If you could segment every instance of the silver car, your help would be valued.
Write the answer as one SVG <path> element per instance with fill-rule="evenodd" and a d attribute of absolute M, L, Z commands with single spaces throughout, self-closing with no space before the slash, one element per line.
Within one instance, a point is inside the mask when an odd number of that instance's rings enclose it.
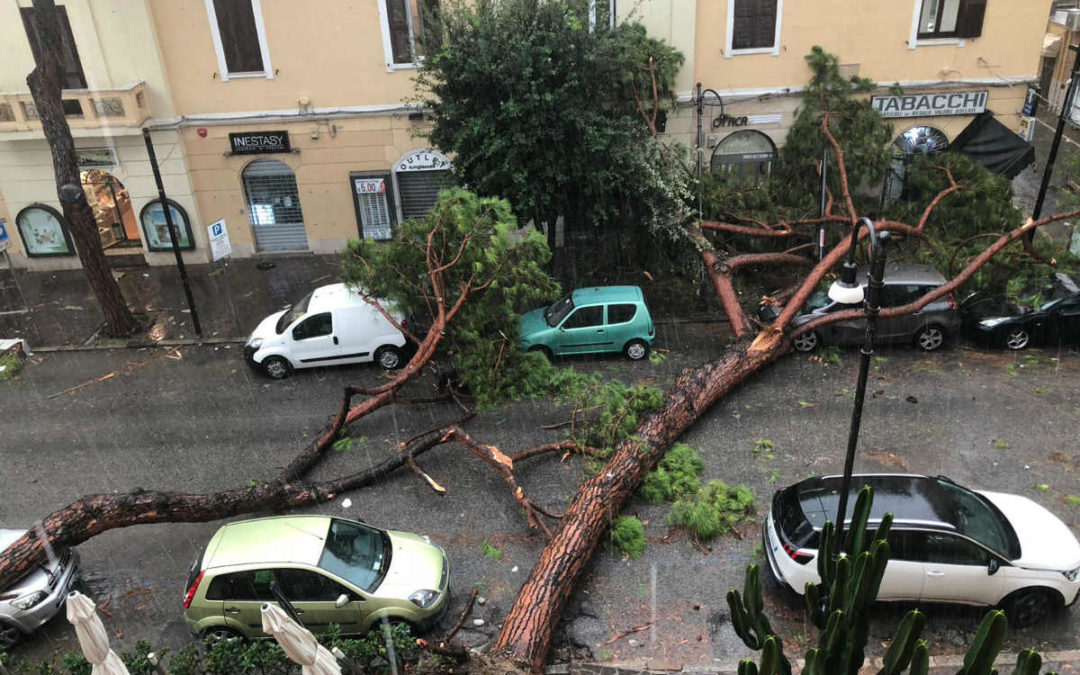
<path fill-rule="evenodd" d="M 25 636 L 38 629 L 61 610 L 69 592 L 79 576 L 79 559 L 77 553 L 69 549 L 58 553 L 58 559 L 35 570 L 23 578 L 13 587 L 0 589 L 0 651 L 9 650 Z M 22 536 L 26 531 L 0 529 L 0 551 L 4 550 Z"/>
<path fill-rule="evenodd" d="M 961 321 L 956 301 L 949 293 L 918 311 L 904 316 L 879 319 L 875 339 L 877 344 L 896 343 L 912 343 L 924 351 L 934 351 L 942 347 L 947 340 L 959 334 Z M 898 307 L 913 302 L 946 282 L 941 274 L 929 266 L 913 264 L 890 264 L 885 266 L 882 308 Z M 865 319 L 861 318 L 836 322 L 796 337 L 793 343 L 795 349 L 805 352 L 812 351 L 822 344 L 849 345 L 862 344 L 865 336 Z M 792 327 L 796 328 L 823 315 L 836 311 L 861 308 L 861 305 L 849 305 L 835 302 L 822 290 L 816 290 L 792 322 Z M 779 314 L 779 308 L 772 306 L 762 306 L 757 313 L 760 320 L 771 323 Z M 868 277 L 866 268 L 858 270 L 857 282 L 865 287 Z"/>

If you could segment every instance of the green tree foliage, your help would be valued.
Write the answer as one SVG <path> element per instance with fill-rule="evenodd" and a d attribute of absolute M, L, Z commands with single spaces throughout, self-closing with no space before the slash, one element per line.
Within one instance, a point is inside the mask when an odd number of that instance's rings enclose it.
<path fill-rule="evenodd" d="M 746 485 L 731 486 L 721 480 L 710 480 L 704 488 L 692 494 L 686 494 L 678 498 L 673 505 L 668 520 L 672 526 L 683 528 L 689 531 L 700 540 L 708 540 L 722 533 L 734 531 L 737 525 L 751 518 L 754 510 L 754 494 Z"/>
<path fill-rule="evenodd" d="M 522 220 L 553 222 L 563 214 L 570 229 L 613 221 L 635 210 L 646 221 L 664 211 L 641 201 L 648 197 L 670 204 L 675 195 L 665 187 L 669 179 L 658 144 L 650 137 L 638 103 L 652 117 L 652 72 L 662 101 L 670 100 L 675 78 L 684 56 L 663 42 L 649 37 L 642 26 L 626 22 L 609 31 L 602 15 L 595 30 L 589 28 L 587 0 L 482 0 L 444 5 L 435 29 L 440 47 L 424 61 L 417 77 L 418 91 L 432 121 L 430 137 L 434 145 L 454 155 L 454 168 L 462 182 L 483 195 L 506 197 Z"/>
<path fill-rule="evenodd" d="M 688 444 L 679 442 L 675 444 L 668 450 L 655 469 L 647 474 L 639 493 L 643 498 L 652 503 L 672 502 L 683 496 L 695 494 L 701 489 L 700 475 L 704 464 L 699 454 Z"/>
<path fill-rule="evenodd" d="M 618 516 L 612 522 L 610 533 L 610 540 L 612 548 L 622 555 L 631 559 L 637 559 L 642 555 L 646 546 L 646 541 L 643 522 L 632 516 Z"/>

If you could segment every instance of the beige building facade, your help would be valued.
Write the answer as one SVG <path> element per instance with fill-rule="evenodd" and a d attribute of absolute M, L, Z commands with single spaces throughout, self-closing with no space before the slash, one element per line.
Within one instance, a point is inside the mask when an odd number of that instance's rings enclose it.
<path fill-rule="evenodd" d="M 427 147 L 422 112 L 414 101 L 415 68 L 429 46 L 424 24 L 439 0 L 318 0 L 312 4 L 284 0 L 60 0 L 65 16 L 69 119 L 85 165 L 84 184 L 98 217 L 103 243 L 115 260 L 172 264 L 167 233 L 141 134 L 150 128 L 189 263 L 212 261 L 207 226 L 222 221 L 235 256 L 339 252 L 350 237 L 387 238 L 401 220 L 426 213 L 440 188 L 451 183 L 451 159 Z M 795 116 L 810 73 L 803 58 L 817 44 L 840 57 L 844 71 L 879 82 L 876 105 L 893 118 L 900 141 L 905 131 L 916 130 L 947 146 L 984 109 L 1010 129 L 1019 130 L 1026 83 L 1036 80 L 1050 0 L 927 0 L 798 2 L 781 0 L 595 0 L 615 9 L 618 20 L 637 19 L 687 57 L 676 83 L 680 104 L 667 120 L 666 136 L 693 148 L 698 144 L 695 83 L 708 88 L 702 119 L 703 167 L 757 175 L 766 171 Z M 30 0 L 8 0 L 0 10 L 0 140 L 0 215 L 12 231 L 14 263 L 34 270 L 80 265 L 63 231 L 49 156 L 24 80 L 33 65 Z"/>

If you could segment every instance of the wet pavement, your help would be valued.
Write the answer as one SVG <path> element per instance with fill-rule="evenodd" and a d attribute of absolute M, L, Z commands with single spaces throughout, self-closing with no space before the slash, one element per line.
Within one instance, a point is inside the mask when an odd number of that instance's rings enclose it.
<path fill-rule="evenodd" d="M 334 411 L 344 384 L 375 385 L 384 376 L 370 365 L 310 370 L 274 383 L 245 368 L 237 346 L 221 345 L 38 354 L 14 382 L 0 384 L 0 495 L 0 525 L 27 526 L 82 494 L 139 488 L 210 492 L 273 477 Z M 748 484 L 757 496 L 758 515 L 735 534 L 702 544 L 666 526 L 668 508 L 633 500 L 624 510 L 647 521 L 648 549 L 639 560 L 624 561 L 606 547 L 599 548 L 562 624 L 555 655 L 621 663 L 653 661 L 720 668 L 748 653 L 730 628 L 724 594 L 741 583 L 746 563 L 760 562 L 759 527 L 773 490 L 811 474 L 839 472 L 850 416 L 858 352 L 844 349 L 838 357 L 791 355 L 751 380 L 708 412 L 683 439 L 700 449 L 706 466 L 701 478 Z M 1037 350 L 1018 355 L 955 349 L 932 355 L 897 348 L 874 360 L 856 470 L 942 473 L 968 486 L 1023 494 L 1048 507 L 1080 534 L 1080 508 L 1065 501 L 1080 492 L 1076 438 L 1080 415 L 1080 354 Z M 421 457 L 421 466 L 450 491 L 441 497 L 408 472 L 398 472 L 382 483 L 305 511 L 357 517 L 379 526 L 429 534 L 449 551 L 457 593 L 447 621 L 451 623 L 474 585 L 488 602 L 473 613 L 488 625 L 461 634 L 469 645 L 484 642 L 508 607 L 544 542 L 528 530 L 500 478 L 456 446 L 446 446 Z M 81 545 L 87 591 L 107 607 L 106 624 L 123 649 L 141 638 L 172 649 L 189 641 L 180 616 L 186 569 L 220 523 L 139 526 L 110 532 Z M 382 409 L 354 426 L 355 449 L 330 456 L 311 478 L 326 478 L 362 470 L 393 451 L 393 444 L 455 416 L 451 406 Z M 664 364 L 629 363 L 619 359 L 575 359 L 565 364 L 629 381 L 667 385 L 682 369 L 703 362 L 726 342 L 722 324 L 672 324 L 661 327 L 662 344 L 671 350 Z M 466 427 L 476 437 L 508 451 L 562 438 L 563 430 L 540 428 L 569 420 L 568 407 L 542 400 L 484 411 Z M 553 510 L 563 509 L 587 470 L 579 462 L 548 456 L 520 464 L 518 476 L 527 495 Z M 928 606 L 928 638 L 936 655 L 957 654 L 971 639 L 982 612 L 976 609 Z M 1012 633 L 1006 648 L 1038 647 L 1051 652 L 1079 648 L 1080 621 L 1074 608 L 1037 627 Z M 802 614 L 801 603 L 770 583 L 766 599 L 789 654 L 801 654 L 815 633 Z M 18 651 L 26 657 L 74 647 L 74 633 L 59 617 Z M 908 607 L 881 606 L 872 624 L 871 649 L 879 649 Z M 758 439 L 772 440 L 772 453 L 754 452 Z M 652 622 L 653 627 L 612 640 L 623 631 Z M 414 390 L 425 393 L 432 384 L 421 381 Z"/>

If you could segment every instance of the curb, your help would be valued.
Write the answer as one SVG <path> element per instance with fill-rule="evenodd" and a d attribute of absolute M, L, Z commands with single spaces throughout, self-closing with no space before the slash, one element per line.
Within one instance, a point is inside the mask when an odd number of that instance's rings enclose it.
<path fill-rule="evenodd" d="M 546 669 L 547 675 L 668 675 L 675 672 L 687 673 L 693 675 L 737 675 L 738 661 L 713 664 L 684 664 L 662 659 L 645 659 L 639 661 L 617 662 L 574 662 L 567 664 L 553 664 Z M 1041 653 L 1044 664 L 1080 664 L 1080 649 Z M 955 668 L 963 666 L 964 654 L 931 656 L 929 660 L 930 668 Z M 1001 653 L 995 661 L 995 666 L 1005 672 L 1016 664 L 1017 653 Z M 863 670 L 870 668 L 875 672 L 883 667 L 882 657 L 874 657 L 867 660 Z M 803 667 L 803 659 L 792 661 L 793 671 Z"/>
<path fill-rule="evenodd" d="M 164 340 L 157 342 L 130 342 L 119 344 L 108 344 L 62 345 L 34 347 L 30 353 L 85 352 L 124 349 L 138 349 L 164 347 L 202 346 L 228 344 L 244 344 L 246 338 L 212 337 L 210 338 Z"/>

